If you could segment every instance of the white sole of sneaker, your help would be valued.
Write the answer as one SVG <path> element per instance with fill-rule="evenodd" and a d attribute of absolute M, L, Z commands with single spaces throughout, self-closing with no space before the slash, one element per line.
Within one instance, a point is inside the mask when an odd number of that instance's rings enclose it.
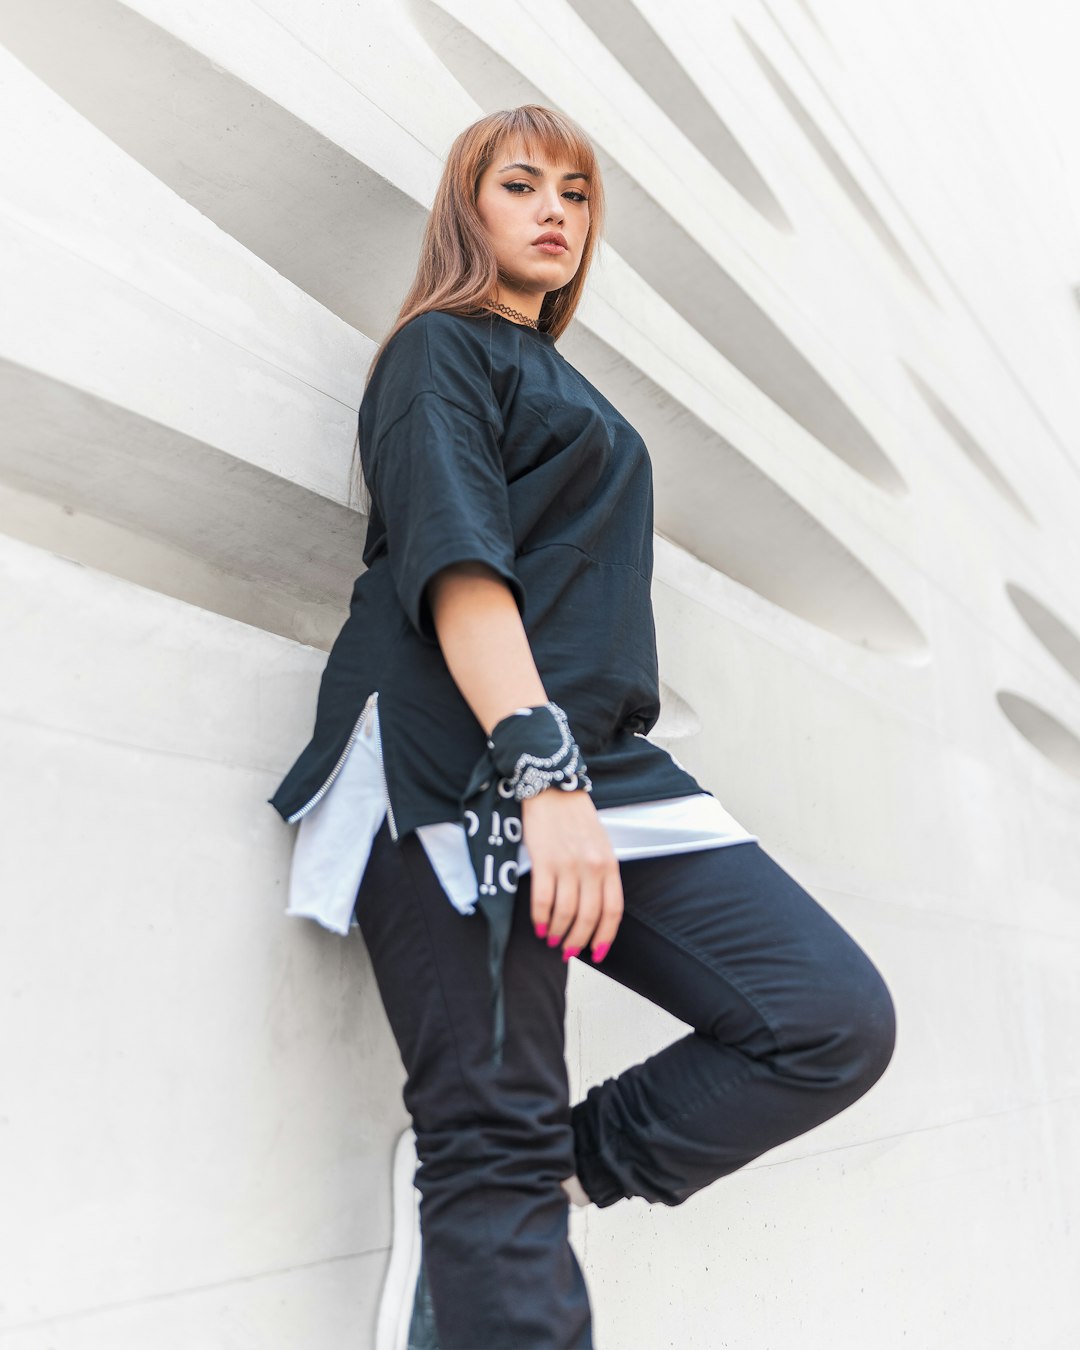
<path fill-rule="evenodd" d="M 420 1195 L 414 1184 L 417 1163 L 414 1132 L 410 1127 L 401 1134 L 395 1146 L 392 1165 L 392 1228 L 390 1254 L 382 1288 L 376 1326 L 375 1350 L 407 1350 L 408 1335 L 420 1265 L 421 1249 L 419 1218 Z"/>

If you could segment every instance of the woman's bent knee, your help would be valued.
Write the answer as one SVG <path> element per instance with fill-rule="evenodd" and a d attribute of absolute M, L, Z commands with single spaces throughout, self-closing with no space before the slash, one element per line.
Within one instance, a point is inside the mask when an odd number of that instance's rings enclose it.
<path fill-rule="evenodd" d="M 861 979 L 853 981 L 841 992 L 842 1010 L 837 1030 L 845 1067 L 845 1077 L 857 1096 L 867 1091 L 882 1076 L 891 1060 L 895 1048 L 896 1030 L 895 1006 L 888 988 L 879 970 L 866 958 Z"/>
<path fill-rule="evenodd" d="M 879 971 L 870 962 L 864 988 L 860 987 L 852 1006 L 854 1024 L 850 1034 L 850 1051 L 855 1082 L 861 1092 L 868 1090 L 882 1075 L 889 1064 L 894 1053 L 896 1036 L 896 1019 L 895 1006 L 889 990 Z"/>
<path fill-rule="evenodd" d="M 802 1025 L 791 1033 L 779 1056 L 787 1073 L 826 1091 L 834 1091 L 851 1101 L 868 1090 L 884 1074 L 895 1049 L 896 1015 L 891 993 L 877 968 L 863 955 L 854 968 L 835 973 L 806 995 Z"/>

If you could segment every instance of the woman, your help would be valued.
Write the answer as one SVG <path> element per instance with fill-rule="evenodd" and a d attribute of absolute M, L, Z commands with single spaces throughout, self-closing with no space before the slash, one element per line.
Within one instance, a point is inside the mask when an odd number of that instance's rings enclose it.
<path fill-rule="evenodd" d="M 299 822 L 288 908 L 344 933 L 358 922 L 407 1074 L 403 1098 L 415 1125 L 425 1276 L 436 1326 L 426 1334 L 444 1350 L 591 1347 L 589 1296 L 567 1237 L 569 1199 L 605 1207 L 631 1195 L 671 1206 L 855 1102 L 883 1073 L 894 1048 L 894 1006 L 881 976 L 862 950 L 671 755 L 645 738 L 660 713 L 651 599 L 653 498 L 649 453 L 633 428 L 554 347 L 577 307 L 603 221 L 602 185 L 593 148 L 575 123 L 531 104 L 485 117 L 457 136 L 437 191 L 415 283 L 371 370 L 358 417 L 361 464 L 371 498 L 364 564 L 321 682 L 313 738 L 270 800 L 286 820 Z M 566 962 L 586 955 L 595 967 L 682 1019 L 693 1031 L 570 1106 L 564 1049 Z"/>

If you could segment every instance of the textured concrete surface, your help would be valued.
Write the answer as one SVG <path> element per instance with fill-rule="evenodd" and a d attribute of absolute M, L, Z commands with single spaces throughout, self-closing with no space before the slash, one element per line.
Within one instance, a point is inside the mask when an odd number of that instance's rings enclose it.
<path fill-rule="evenodd" d="M 450 139 L 480 113 L 533 99 L 559 106 L 586 126 L 600 150 L 611 219 L 584 305 L 559 347 L 643 431 L 654 460 L 662 740 L 870 952 L 895 993 L 900 1036 L 888 1075 L 855 1107 L 669 1212 L 637 1202 L 573 1216 L 602 1350 L 1065 1349 L 1080 1338 L 1077 1135 L 1080 932 L 1080 414 L 1079 197 L 1062 75 L 1076 20 L 1052 0 L 967 11 L 922 1 L 885 9 L 842 0 L 521 4 L 403 0 L 381 7 L 275 0 L 180 6 L 169 0 L 18 0 L 0 12 L 0 106 L 6 131 L 0 180 L 0 603 L 5 635 L 0 701 L 4 846 L 0 851 L 0 1345 L 15 1350 L 332 1350 L 370 1346 L 389 1237 L 389 1156 L 404 1117 L 400 1065 L 359 935 L 342 939 L 282 914 L 292 835 L 264 800 L 309 733 L 318 677 L 359 567 L 365 525 L 347 496 L 354 418 L 368 361 L 412 276 L 420 233 Z M 681 1024 L 575 963 L 567 1032 L 574 1095 L 681 1034 Z"/>

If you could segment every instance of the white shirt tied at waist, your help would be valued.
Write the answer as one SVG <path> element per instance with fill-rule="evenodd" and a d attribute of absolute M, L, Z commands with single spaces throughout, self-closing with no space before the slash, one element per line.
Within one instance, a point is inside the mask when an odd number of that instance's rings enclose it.
<path fill-rule="evenodd" d="M 377 707 L 373 707 L 329 791 L 299 822 L 292 858 L 287 915 L 311 918 L 333 931 L 346 936 L 356 922 L 353 910 L 373 841 L 385 817 L 386 808 Z M 621 860 L 657 856 L 759 840 L 757 836 L 745 830 L 710 793 L 697 794 L 601 809 L 596 812 L 608 833 L 616 857 Z M 451 903 L 464 915 L 475 912 L 476 881 L 462 824 L 451 821 L 419 826 L 416 832 Z M 532 866 L 524 841 L 519 846 L 519 874 Z"/>

